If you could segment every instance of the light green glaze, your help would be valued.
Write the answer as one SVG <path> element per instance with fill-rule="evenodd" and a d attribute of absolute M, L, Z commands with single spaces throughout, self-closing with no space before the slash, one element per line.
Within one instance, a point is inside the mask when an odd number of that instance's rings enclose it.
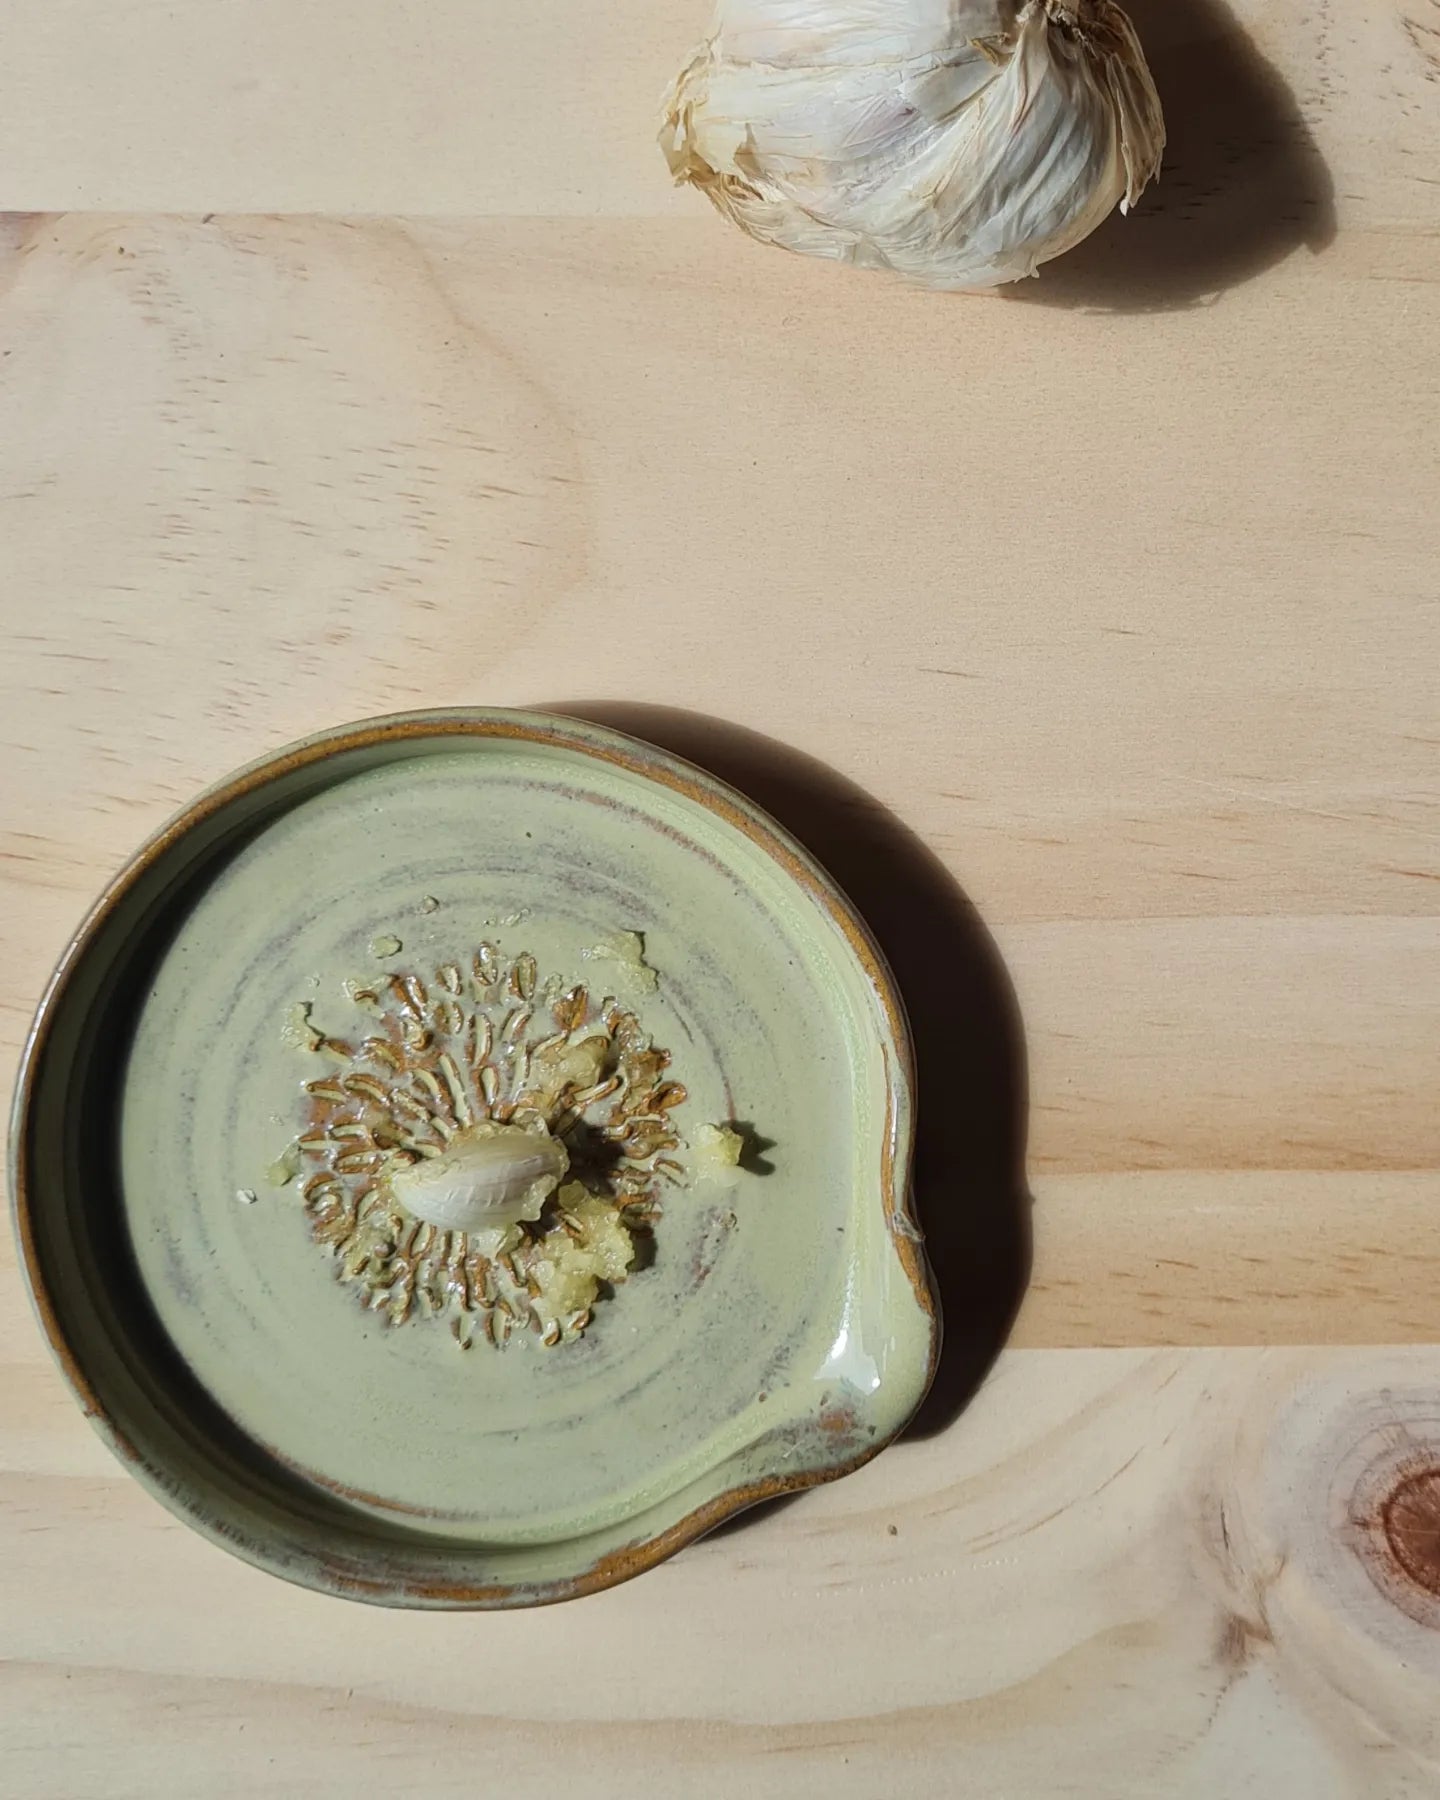
<path fill-rule="evenodd" d="M 231 804 L 220 820 L 282 802 L 188 894 L 146 989 L 118 1094 L 119 1198 L 144 1289 L 169 1342 L 245 1437 L 303 1476 L 299 1500 L 272 1491 L 265 1454 L 240 1450 L 245 1476 L 218 1476 L 203 1446 L 142 1454 L 190 1515 L 248 1555 L 298 1579 L 392 1599 L 451 1604 L 493 1584 L 509 1603 L 559 1596 L 603 1559 L 655 1538 L 738 1487 L 851 1465 L 898 1431 L 922 1396 L 933 1350 L 933 1320 L 916 1287 L 908 1219 L 885 1217 L 884 1184 L 892 1171 L 903 1195 L 909 1106 L 905 1052 L 858 947 L 783 841 L 749 836 L 750 813 L 702 777 L 689 792 L 606 758 L 626 742 L 590 728 L 531 719 L 556 739 L 434 735 L 338 755 Z M 283 1029 L 301 1001 L 320 1030 L 354 1039 L 365 1024 L 344 983 L 377 978 L 376 941 L 402 941 L 384 968 L 429 971 L 487 941 L 634 1006 L 691 1095 L 675 1119 L 684 1132 L 728 1118 L 754 1122 L 773 1172 L 669 1192 L 650 1265 L 602 1302 L 583 1341 L 547 1351 L 529 1339 L 459 1351 L 441 1323 L 415 1319 L 395 1328 L 362 1309 L 309 1236 L 298 1186 L 266 1178 L 299 1128 L 302 1083 L 334 1066 Z M 639 931 L 659 987 L 627 994 L 625 969 L 584 954 L 619 931 Z M 145 1433 L 144 1408 L 121 1396 L 120 1434 Z M 73 1313 L 80 1268 L 62 1271 L 58 1311 Z M 204 826 L 170 852 L 176 864 L 214 830 Z M 646 748 L 640 757 L 684 782 L 692 777 Z"/>

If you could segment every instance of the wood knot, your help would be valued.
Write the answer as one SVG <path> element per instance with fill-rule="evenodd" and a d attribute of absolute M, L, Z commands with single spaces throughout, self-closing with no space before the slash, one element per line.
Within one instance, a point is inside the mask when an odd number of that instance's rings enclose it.
<path fill-rule="evenodd" d="M 1267 1624 L 1262 1620 L 1252 1620 L 1232 1611 L 1226 1614 L 1222 1622 L 1215 1658 L 1224 1667 L 1233 1671 L 1243 1668 L 1256 1650 L 1274 1645 L 1274 1639 Z"/>
<path fill-rule="evenodd" d="M 1431 1436 L 1421 1440 L 1408 1433 L 1366 1470 L 1352 1492 L 1349 1508 L 1350 1540 L 1379 1592 L 1416 1622 L 1440 1631 L 1440 1450 Z"/>
<path fill-rule="evenodd" d="M 1390 1553 L 1407 1578 L 1428 1593 L 1440 1598 L 1440 1465 L 1401 1475 L 1379 1507 L 1379 1524 Z"/>

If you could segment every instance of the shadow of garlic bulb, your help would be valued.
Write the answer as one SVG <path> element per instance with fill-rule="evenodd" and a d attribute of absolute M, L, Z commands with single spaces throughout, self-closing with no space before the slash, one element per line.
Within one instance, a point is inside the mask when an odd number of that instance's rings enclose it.
<path fill-rule="evenodd" d="M 503 964 L 491 946 L 482 946 L 468 969 L 446 963 L 429 979 L 401 972 L 372 987 L 350 986 L 352 1000 L 375 1015 L 375 1031 L 355 1045 L 315 1031 L 307 1047 L 341 1064 L 336 1073 L 306 1083 L 308 1125 L 300 1139 L 304 1202 L 314 1240 L 337 1258 L 339 1276 L 395 1325 L 415 1316 L 446 1317 L 456 1341 L 466 1347 L 478 1336 L 499 1347 L 519 1327 L 551 1347 L 583 1333 L 602 1285 L 623 1282 L 635 1257 L 634 1230 L 659 1216 L 658 1184 L 683 1176 L 669 1114 L 686 1099 L 685 1088 L 665 1077 L 670 1055 L 654 1047 L 635 1016 L 607 998 L 597 1008 L 581 986 L 549 1001 L 537 996 L 537 969 L 529 954 Z"/>
<path fill-rule="evenodd" d="M 668 99 L 660 140 L 675 179 L 698 186 L 721 212 L 754 238 L 802 253 L 897 272 L 918 284 L 941 289 L 985 289 L 1024 277 L 1087 237 L 1117 205 L 1127 211 L 1158 172 L 1165 138 L 1160 104 L 1133 25 L 1113 0 L 720 0 L 712 35 L 679 76 Z"/>

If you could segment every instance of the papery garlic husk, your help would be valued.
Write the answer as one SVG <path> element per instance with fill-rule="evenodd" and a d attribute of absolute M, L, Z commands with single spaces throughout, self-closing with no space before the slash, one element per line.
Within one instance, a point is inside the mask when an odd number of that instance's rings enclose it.
<path fill-rule="evenodd" d="M 1160 104 L 1133 25 L 1113 0 L 720 0 L 712 35 L 679 76 L 668 100 L 660 140 L 676 182 L 691 182 L 750 236 L 805 254 L 895 271 L 919 284 L 940 289 L 984 289 L 1025 277 L 1087 236 L 1118 204 L 1127 211 L 1158 172 L 1165 136 Z"/>

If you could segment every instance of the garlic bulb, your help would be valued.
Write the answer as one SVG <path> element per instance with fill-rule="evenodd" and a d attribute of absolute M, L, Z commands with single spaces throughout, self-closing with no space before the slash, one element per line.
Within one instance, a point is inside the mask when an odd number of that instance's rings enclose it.
<path fill-rule="evenodd" d="M 492 1230 L 505 1236 L 522 1221 L 537 1219 L 544 1204 L 568 1169 L 569 1159 L 564 1145 L 547 1131 L 485 1121 L 467 1127 L 451 1139 L 442 1152 L 400 1169 L 389 1178 L 392 1195 L 413 1217 L 441 1229 L 477 1234 Z"/>
<path fill-rule="evenodd" d="M 669 97 L 660 140 L 675 179 L 699 186 L 718 209 L 756 239 L 808 254 L 899 272 L 917 283 L 943 289 L 984 289 L 1026 276 L 1088 235 L 1118 204 L 1127 211 L 1158 171 L 1165 136 L 1160 104 L 1132 24 L 1113 0 L 720 0 L 712 35 L 679 76 Z"/>

